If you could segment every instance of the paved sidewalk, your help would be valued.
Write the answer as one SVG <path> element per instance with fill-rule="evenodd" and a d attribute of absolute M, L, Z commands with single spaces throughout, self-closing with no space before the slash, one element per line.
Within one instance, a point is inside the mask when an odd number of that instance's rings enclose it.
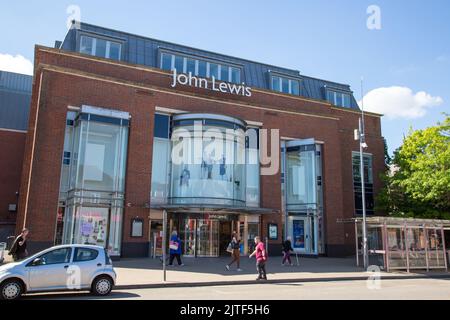
<path fill-rule="evenodd" d="M 179 286 L 206 286 L 225 285 L 250 284 L 255 282 L 256 276 L 255 260 L 247 257 L 241 257 L 241 264 L 242 272 L 236 271 L 236 266 L 232 267 L 230 271 L 226 270 L 225 265 L 231 259 L 225 258 L 183 258 L 185 266 L 181 267 L 177 266 L 167 267 L 167 282 L 163 283 L 162 263 L 157 259 L 123 259 L 114 263 L 117 274 L 117 289 L 147 288 Z M 291 282 L 308 282 L 358 280 L 365 280 L 373 273 L 367 273 L 361 268 L 356 268 L 354 259 L 320 258 L 299 258 L 301 266 L 281 266 L 281 257 L 271 257 L 267 265 L 268 282 L 278 283 Z M 443 271 L 413 273 L 399 272 L 393 273 L 381 272 L 381 279 L 445 278 L 450 278 L 450 273 Z"/>

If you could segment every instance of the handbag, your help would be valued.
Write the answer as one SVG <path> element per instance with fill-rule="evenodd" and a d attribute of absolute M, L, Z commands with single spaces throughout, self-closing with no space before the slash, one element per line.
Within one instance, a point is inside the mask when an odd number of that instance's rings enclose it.
<path fill-rule="evenodd" d="M 226 250 L 227 252 L 232 253 L 233 253 L 233 247 L 231 242 L 230 242 Z"/>
<path fill-rule="evenodd" d="M 176 251 L 178 250 L 179 246 L 178 242 L 174 241 L 170 241 L 169 246 L 170 249 Z"/>

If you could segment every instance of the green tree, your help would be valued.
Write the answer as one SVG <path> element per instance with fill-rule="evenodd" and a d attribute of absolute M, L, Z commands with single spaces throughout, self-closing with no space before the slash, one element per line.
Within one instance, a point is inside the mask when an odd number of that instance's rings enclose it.
<path fill-rule="evenodd" d="M 400 148 L 395 151 L 391 163 L 392 170 L 387 171 L 382 178 L 386 185 L 377 198 L 377 209 L 392 215 L 422 218 L 440 218 L 450 219 L 450 116 L 446 113 L 444 122 L 422 130 L 411 130 Z"/>

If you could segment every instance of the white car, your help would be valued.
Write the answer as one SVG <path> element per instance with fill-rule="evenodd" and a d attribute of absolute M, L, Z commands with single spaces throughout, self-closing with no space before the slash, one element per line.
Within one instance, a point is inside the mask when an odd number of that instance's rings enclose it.
<path fill-rule="evenodd" d="M 116 274 L 113 268 L 112 262 L 106 251 L 103 247 L 87 245 L 63 245 L 50 248 L 23 260 L 15 263 L 10 263 L 0 267 L 0 299 L 13 300 L 19 298 L 22 294 L 27 293 L 55 291 L 71 291 L 90 290 L 93 294 L 103 296 L 108 295 L 111 291 L 116 281 Z"/>

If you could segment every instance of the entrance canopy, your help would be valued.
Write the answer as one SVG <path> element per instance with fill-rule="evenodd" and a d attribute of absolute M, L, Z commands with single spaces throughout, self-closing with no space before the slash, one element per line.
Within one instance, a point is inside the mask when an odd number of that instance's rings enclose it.
<path fill-rule="evenodd" d="M 450 220 L 424 219 L 385 217 L 367 217 L 366 221 L 367 231 L 367 243 L 369 254 L 369 264 L 385 267 L 388 271 L 396 269 L 401 269 L 409 271 L 412 269 L 447 269 L 449 254 L 446 248 L 446 234 L 450 238 L 448 231 L 450 231 Z M 359 217 L 357 218 L 338 220 L 338 222 L 345 223 L 354 223 L 355 227 L 355 238 L 356 260 L 358 267 L 359 265 L 360 257 L 363 253 L 362 246 L 363 241 L 362 234 L 362 225 L 363 219 Z"/>
<path fill-rule="evenodd" d="M 248 207 L 232 207 L 209 205 L 187 204 L 181 205 L 152 205 L 151 209 L 165 210 L 168 212 L 193 213 L 210 213 L 212 212 L 220 214 L 242 214 L 246 215 L 255 214 L 261 215 L 264 214 L 279 214 L 279 210 L 272 209 L 268 208 Z"/>

